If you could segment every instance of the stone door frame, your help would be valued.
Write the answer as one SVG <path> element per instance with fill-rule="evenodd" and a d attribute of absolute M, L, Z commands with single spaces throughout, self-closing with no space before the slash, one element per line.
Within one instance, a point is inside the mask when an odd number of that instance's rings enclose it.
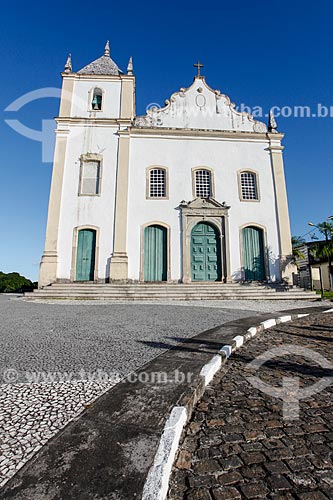
<path fill-rule="evenodd" d="M 208 199 L 196 199 L 191 202 L 180 205 L 181 212 L 182 234 L 182 283 L 192 283 L 191 266 L 191 236 L 192 230 L 198 223 L 203 222 L 209 223 L 217 229 L 220 238 L 221 262 L 221 273 L 222 277 L 221 282 L 227 283 L 231 283 L 230 264 L 229 226 L 228 215 L 229 207 L 224 204 L 222 205 L 212 198 Z M 217 282 L 208 282 L 212 284 Z"/>

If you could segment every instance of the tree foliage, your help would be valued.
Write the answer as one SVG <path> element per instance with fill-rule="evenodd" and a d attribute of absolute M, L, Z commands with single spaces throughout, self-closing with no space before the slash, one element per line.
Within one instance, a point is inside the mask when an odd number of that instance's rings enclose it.
<path fill-rule="evenodd" d="M 325 242 L 319 242 L 318 245 L 311 247 L 311 253 L 313 257 L 318 259 L 325 260 L 332 260 L 333 256 L 333 223 L 329 222 L 323 222 L 317 224 L 315 226 L 320 233 L 325 236 Z"/>
<path fill-rule="evenodd" d="M 304 254 L 299 248 L 305 244 L 305 240 L 303 237 L 297 236 L 292 236 L 292 249 L 294 261 L 296 261 L 296 259 L 300 259 L 301 260 L 305 259 L 305 255 Z"/>
<path fill-rule="evenodd" d="M 34 283 L 30 280 L 16 272 L 8 273 L 7 274 L 0 271 L 0 293 L 11 293 L 9 292 L 16 293 L 23 292 L 32 290 L 36 287 L 36 283 Z"/>

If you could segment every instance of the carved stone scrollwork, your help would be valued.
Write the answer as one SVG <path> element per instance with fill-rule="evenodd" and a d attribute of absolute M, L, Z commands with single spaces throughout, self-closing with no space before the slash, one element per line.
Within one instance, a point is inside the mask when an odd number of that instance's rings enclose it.
<path fill-rule="evenodd" d="M 260 122 L 256 121 L 253 128 L 254 132 L 260 133 L 264 133 L 267 132 L 267 128 L 265 124 L 262 122 Z"/>

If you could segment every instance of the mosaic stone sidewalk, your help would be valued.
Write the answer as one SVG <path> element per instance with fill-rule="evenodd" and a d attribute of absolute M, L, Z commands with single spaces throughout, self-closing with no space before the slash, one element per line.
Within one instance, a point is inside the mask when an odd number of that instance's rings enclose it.
<path fill-rule="evenodd" d="M 98 383 L 78 381 L 69 383 L 37 384 L 2 384 L 0 392 L 0 487 L 6 483 L 46 442 L 64 427 L 74 418 L 78 417 L 83 410 L 105 391 L 112 387 L 112 383 L 107 381 Z"/>
<path fill-rule="evenodd" d="M 255 389 L 248 381 L 246 367 L 255 357 L 269 349 L 289 345 L 310 349 L 324 356 L 333 364 L 333 313 L 311 315 L 291 324 L 281 324 L 253 339 L 234 354 L 208 387 L 202 399 L 196 407 L 180 448 L 170 483 L 168 500 L 227 500 L 265 498 L 272 500 L 278 499 L 321 500 L 333 499 L 333 385 L 329 386 L 321 392 L 301 401 L 299 418 L 295 420 L 283 419 L 282 402 Z M 256 375 L 272 386 L 281 386 L 283 377 L 299 377 L 301 388 L 310 386 L 325 376 L 333 377 L 332 369 L 322 368 L 310 359 L 291 354 L 283 357 L 277 357 L 266 363 Z"/>

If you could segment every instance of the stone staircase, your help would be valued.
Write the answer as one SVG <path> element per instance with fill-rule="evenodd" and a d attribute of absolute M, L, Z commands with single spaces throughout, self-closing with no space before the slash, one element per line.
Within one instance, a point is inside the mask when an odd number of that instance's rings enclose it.
<path fill-rule="evenodd" d="M 217 283 L 201 283 L 179 284 L 168 283 L 112 284 L 82 283 L 75 283 L 65 284 L 55 283 L 42 289 L 31 292 L 25 294 L 25 298 L 30 300 L 41 299 L 56 300 L 99 300 L 122 301 L 168 301 L 173 300 L 177 301 L 192 300 L 229 300 L 233 299 L 244 300 L 315 300 L 319 297 L 315 292 L 307 291 L 297 288 L 288 289 L 282 286 L 275 286 L 252 284 L 241 284 L 237 283 L 227 284 L 215 282 Z"/>

